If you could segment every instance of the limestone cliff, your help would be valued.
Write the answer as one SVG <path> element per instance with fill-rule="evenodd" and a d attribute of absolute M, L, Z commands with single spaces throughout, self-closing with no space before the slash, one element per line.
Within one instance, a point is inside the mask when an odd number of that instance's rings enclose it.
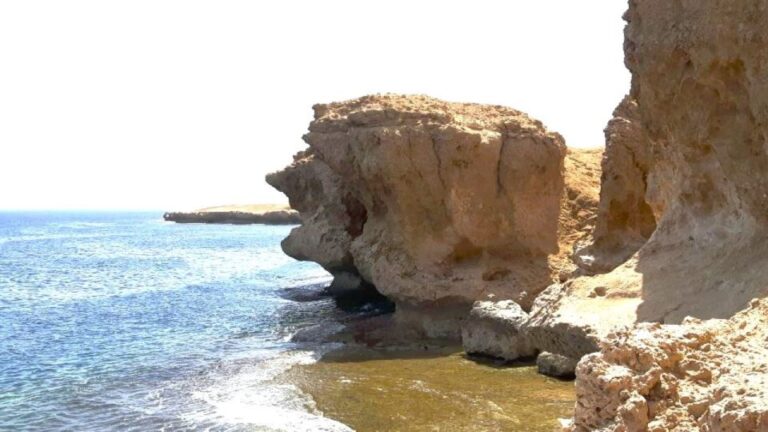
<path fill-rule="evenodd" d="M 631 95 L 620 105 L 606 131 L 607 144 L 603 162 L 601 200 L 592 244 L 578 247 L 576 262 L 589 274 L 549 288 L 530 315 L 543 341 L 578 335 L 593 345 L 615 327 L 641 321 L 678 323 L 688 315 L 700 318 L 727 318 L 745 307 L 751 299 L 768 294 L 768 175 L 768 149 L 766 143 L 768 104 L 768 82 L 765 77 L 768 2 L 713 0 L 694 2 L 667 2 L 659 0 L 630 1 L 625 34 L 626 63 L 633 75 Z"/>
<path fill-rule="evenodd" d="M 510 299 L 529 309 L 536 295 L 554 281 L 576 269 L 570 259 L 572 244 L 583 237 L 582 231 L 594 222 L 598 170 L 594 163 L 600 152 L 568 153 L 561 137 L 521 112 L 504 107 L 449 103 L 423 96 L 375 95 L 340 103 L 315 106 L 315 118 L 304 138 L 310 149 L 298 154 L 290 168 L 268 175 L 267 182 L 288 195 L 292 207 L 299 211 L 304 222 L 282 244 L 289 256 L 319 262 L 339 280 L 371 282 L 380 292 L 396 302 L 399 319 L 424 329 L 429 336 L 457 336 L 459 320 L 466 316 L 473 301 L 487 298 Z M 572 166 L 577 174 L 565 180 L 564 165 Z"/>
<path fill-rule="evenodd" d="M 764 301 L 751 303 L 751 308 L 726 322 L 714 318 L 729 318 L 756 298 L 768 294 L 768 147 L 766 143 L 768 108 L 768 80 L 764 79 L 768 58 L 768 0 L 702 0 L 697 2 L 650 0 L 631 0 L 625 33 L 626 63 L 633 75 L 631 97 L 636 103 L 637 138 L 643 142 L 632 151 L 644 183 L 611 182 L 610 169 L 604 162 L 603 191 L 594 244 L 579 250 L 579 263 L 589 271 L 610 271 L 594 277 L 584 276 L 547 290 L 553 301 L 541 303 L 541 327 L 552 330 L 564 322 L 572 326 L 587 324 L 590 342 L 601 346 L 601 352 L 584 358 L 577 369 L 578 398 L 574 426 L 575 430 L 637 431 L 759 431 L 768 430 L 766 408 L 765 329 L 768 313 Z M 632 197 L 631 201 L 615 201 L 619 213 L 633 209 L 643 223 L 629 237 L 623 224 L 612 224 L 607 195 Z M 614 268 L 610 259 L 619 257 L 606 238 L 630 238 L 625 253 L 632 253 L 654 220 L 657 228 L 626 262 Z M 607 146 L 605 159 L 622 159 L 621 147 Z M 613 331 L 640 320 L 684 325 L 638 324 L 628 330 Z M 588 318 L 596 315 L 622 317 L 611 322 Z M 590 261 L 607 265 L 589 268 Z"/>
<path fill-rule="evenodd" d="M 710 0 L 695 2 L 667 2 L 659 0 L 630 1 L 625 34 L 626 63 L 633 76 L 631 97 L 637 102 L 637 117 L 643 129 L 636 135 L 643 144 L 634 146 L 633 155 L 637 173 L 643 173 L 643 182 L 612 183 L 604 177 L 601 210 L 615 204 L 620 213 L 632 214 L 639 219 L 629 231 L 620 223 L 611 228 L 612 217 L 599 217 L 596 245 L 598 250 L 614 246 L 598 244 L 611 236 L 628 239 L 634 245 L 651 231 L 654 221 L 658 221 L 657 228 L 631 261 L 637 294 L 643 300 L 637 311 L 639 321 L 680 322 L 687 314 L 703 318 L 726 318 L 745 307 L 752 298 L 763 296 L 768 292 L 768 252 L 766 238 L 768 223 L 768 149 L 766 143 L 768 104 L 768 81 L 764 79 L 768 56 L 766 52 L 768 2 L 753 0 L 745 2 Z M 616 187 L 628 199 L 624 202 L 606 200 L 607 188 Z M 625 158 L 609 140 L 605 160 Z"/>
<path fill-rule="evenodd" d="M 637 315 L 642 320 L 678 322 L 687 315 L 703 318 L 726 318 L 745 307 L 752 298 L 764 296 L 768 290 L 768 244 L 765 240 L 768 226 L 768 149 L 766 145 L 768 109 L 768 83 L 766 79 L 768 31 L 768 0 L 706 0 L 694 2 L 667 2 L 660 0 L 630 1 L 625 45 L 626 63 L 633 76 L 632 94 L 638 102 L 640 117 L 650 141 L 650 152 L 654 161 L 648 176 L 647 198 L 659 225 L 648 243 L 639 251 L 637 268 L 642 277 L 642 302 Z"/>
<path fill-rule="evenodd" d="M 291 207 L 299 212 L 302 220 L 301 226 L 294 228 L 290 234 L 281 244 L 285 253 L 299 260 L 313 261 L 321 265 L 334 276 L 333 289 L 337 291 L 355 290 L 362 282 L 357 269 L 354 264 L 350 249 L 352 240 L 361 234 L 363 225 L 367 218 L 365 208 L 352 194 L 351 188 L 337 174 L 310 149 L 296 155 L 292 164 L 284 170 L 268 175 L 266 179 L 268 183 L 285 193 L 289 198 Z"/>

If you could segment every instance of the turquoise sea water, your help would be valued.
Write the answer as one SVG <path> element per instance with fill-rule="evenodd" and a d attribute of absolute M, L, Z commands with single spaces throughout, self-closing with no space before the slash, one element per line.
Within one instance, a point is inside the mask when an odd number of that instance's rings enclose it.
<path fill-rule="evenodd" d="M 327 282 L 327 275 L 316 265 L 295 262 L 281 253 L 279 244 L 291 227 L 200 225 L 181 225 L 163 222 L 159 213 L 46 213 L 0 212 L 0 430 L 90 431 L 129 430 L 346 430 L 344 426 L 324 418 L 315 410 L 312 400 L 293 387 L 271 382 L 271 378 L 294 364 L 314 361 L 318 350 L 286 342 L 294 330 L 332 315 L 333 305 L 327 300 L 296 302 L 286 298 L 294 287 L 318 287 Z"/>

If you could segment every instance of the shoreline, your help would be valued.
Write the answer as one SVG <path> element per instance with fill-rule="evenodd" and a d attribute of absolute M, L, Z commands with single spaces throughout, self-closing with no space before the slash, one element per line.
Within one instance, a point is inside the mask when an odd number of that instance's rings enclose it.
<path fill-rule="evenodd" d="M 326 352 L 314 363 L 294 365 L 277 377 L 278 382 L 292 385 L 311 397 L 318 411 L 328 418 L 360 432 L 382 430 L 417 431 L 433 428 L 456 431 L 493 430 L 518 430 L 550 432 L 563 424 L 559 419 L 570 416 L 576 396 L 573 382 L 560 380 L 539 375 L 532 363 L 502 363 L 466 356 L 458 345 L 426 350 L 378 348 L 348 345 Z M 501 380 L 507 385 L 498 385 Z"/>
<path fill-rule="evenodd" d="M 562 426 L 561 419 L 570 417 L 576 397 L 573 380 L 563 380 L 539 374 L 534 361 L 509 361 L 465 354 L 461 344 L 455 341 L 419 338 L 397 325 L 394 314 L 377 312 L 375 303 L 360 304 L 357 309 L 344 311 L 337 308 L 319 323 L 298 328 L 289 338 L 298 350 L 311 350 L 316 361 L 294 364 L 274 378 L 275 384 L 292 386 L 312 400 L 312 412 L 361 432 L 385 430 L 418 431 L 434 428 L 456 431 L 497 430 L 525 430 L 531 432 L 550 432 Z M 314 291 L 298 290 L 284 293 L 284 298 L 299 302 L 312 302 L 329 296 L 321 290 Z"/>

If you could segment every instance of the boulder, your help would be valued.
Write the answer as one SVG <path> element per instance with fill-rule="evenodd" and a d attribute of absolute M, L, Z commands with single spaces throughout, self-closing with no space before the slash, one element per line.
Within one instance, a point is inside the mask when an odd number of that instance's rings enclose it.
<path fill-rule="evenodd" d="M 522 332 L 522 328 L 529 316 L 517 303 L 508 300 L 499 302 L 481 301 L 475 303 L 467 319 L 462 325 L 462 342 L 465 352 L 472 354 L 479 354 L 507 360 L 515 360 L 521 358 L 530 357 L 535 354 L 535 350 L 529 345 L 525 336 Z"/>
<path fill-rule="evenodd" d="M 537 368 L 539 373 L 548 376 L 560 378 L 573 378 L 578 360 L 578 359 L 548 352 L 541 352 L 536 359 Z"/>

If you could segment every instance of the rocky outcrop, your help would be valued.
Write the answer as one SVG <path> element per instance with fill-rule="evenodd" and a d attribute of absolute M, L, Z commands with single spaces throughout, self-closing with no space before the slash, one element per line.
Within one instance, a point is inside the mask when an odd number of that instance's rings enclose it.
<path fill-rule="evenodd" d="M 525 323 L 525 331 L 530 344 L 541 350 L 577 359 L 598 349 L 598 343 L 614 329 L 633 324 L 637 321 L 637 308 L 642 301 L 637 290 L 642 280 L 633 265 L 633 260 L 606 274 L 575 278 L 562 283 L 552 285 L 537 298 L 531 311 L 529 320 Z"/>
<path fill-rule="evenodd" d="M 216 207 L 197 210 L 190 212 L 168 212 L 163 215 L 164 220 L 179 223 L 235 224 L 257 224 L 280 225 L 293 225 L 301 223 L 298 212 L 287 207 L 275 205 L 256 205 L 254 206 L 236 206 Z"/>
<path fill-rule="evenodd" d="M 449 103 L 422 96 L 375 95 L 340 103 L 315 106 L 315 118 L 304 138 L 310 149 L 298 154 L 289 168 L 267 176 L 267 182 L 288 195 L 292 207 L 300 212 L 304 222 L 282 244 L 290 256 L 319 262 L 338 279 L 353 277 L 372 284 L 382 293 L 396 302 L 399 321 L 423 328 L 427 336 L 459 335 L 459 321 L 465 317 L 474 301 L 490 298 L 512 300 L 529 309 L 536 295 L 554 281 L 576 269 L 570 258 L 572 243 L 580 238 L 584 223 L 572 221 L 576 216 L 586 220 L 595 214 L 585 203 L 596 204 L 598 168 L 589 165 L 600 153 L 567 153 L 562 137 L 520 112 L 504 107 Z M 564 164 L 578 165 L 579 174 L 566 182 Z M 590 184 L 586 191 L 580 183 Z"/>
<path fill-rule="evenodd" d="M 637 316 L 644 321 L 680 322 L 687 314 L 703 318 L 726 318 L 745 307 L 753 297 L 763 297 L 768 291 L 768 244 L 765 240 L 768 226 L 768 147 L 765 140 L 768 135 L 768 82 L 764 78 L 768 60 L 765 44 L 768 39 L 768 2 L 761 0 L 739 2 L 719 0 L 680 3 L 657 0 L 632 1 L 626 16 L 626 62 L 633 75 L 632 95 L 638 102 L 641 119 L 650 142 L 654 162 L 648 176 L 647 199 L 658 221 L 658 228 L 647 244 L 639 251 L 637 269 L 643 275 L 642 300 Z"/>
<path fill-rule="evenodd" d="M 537 369 L 539 373 L 544 375 L 561 378 L 573 378 L 578 359 L 548 352 L 541 352 L 536 359 Z"/>
<path fill-rule="evenodd" d="M 537 298 L 524 327 L 528 343 L 539 350 L 573 359 L 577 359 L 598 349 L 598 343 L 614 329 L 633 324 L 638 320 L 637 310 L 642 302 L 643 276 L 637 268 L 638 260 L 637 253 L 647 242 L 656 228 L 656 220 L 647 198 L 647 180 L 652 164 L 648 138 L 642 124 L 637 103 L 632 96 L 627 96 L 614 111 L 613 116 L 605 130 L 606 148 L 601 163 L 600 198 L 596 214 L 591 219 L 591 226 L 581 227 L 582 238 L 575 241 L 574 262 L 580 269 L 573 272 L 560 283 L 552 285 Z"/>
<path fill-rule="evenodd" d="M 747 310 L 726 321 L 687 319 L 681 325 L 639 324 L 634 329 L 617 331 L 601 343 L 601 351 L 584 358 L 578 365 L 576 388 L 578 397 L 572 431 L 757 431 L 768 431 L 768 346 L 764 343 L 768 336 L 768 301 L 755 300 Z"/>

